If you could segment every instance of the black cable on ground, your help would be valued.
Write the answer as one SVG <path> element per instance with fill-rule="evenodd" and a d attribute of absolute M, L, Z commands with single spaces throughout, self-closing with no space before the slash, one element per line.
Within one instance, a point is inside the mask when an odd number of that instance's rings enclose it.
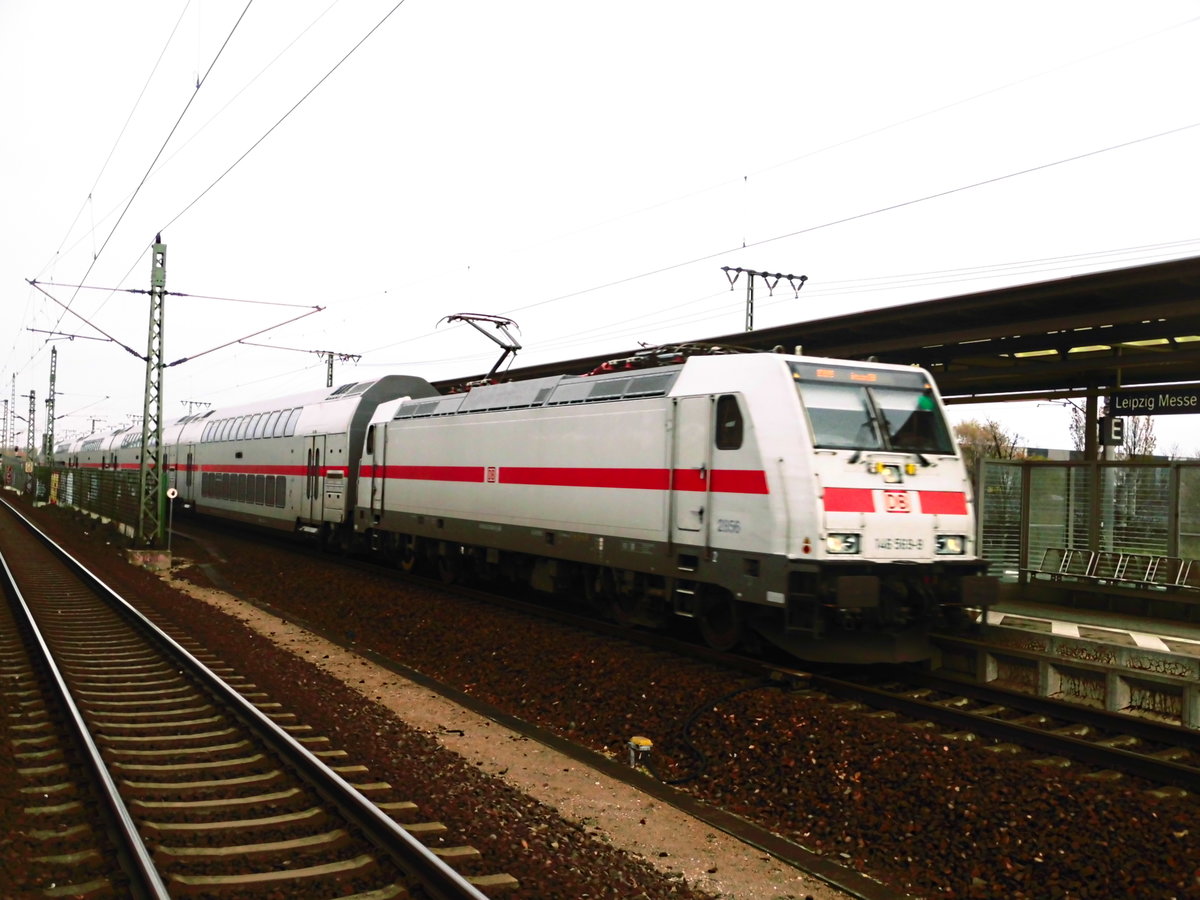
<path fill-rule="evenodd" d="M 643 765 L 655 777 L 665 784 L 673 786 L 684 784 L 699 778 L 707 772 L 710 764 L 709 758 L 692 740 L 689 735 L 690 730 L 695 721 L 704 713 L 718 705 L 746 692 L 768 687 L 783 687 L 783 683 L 770 679 L 740 687 L 714 700 L 705 702 L 692 711 L 685 720 L 679 737 L 684 746 L 697 761 L 698 767 L 694 773 L 674 779 L 665 778 L 648 756 Z"/>

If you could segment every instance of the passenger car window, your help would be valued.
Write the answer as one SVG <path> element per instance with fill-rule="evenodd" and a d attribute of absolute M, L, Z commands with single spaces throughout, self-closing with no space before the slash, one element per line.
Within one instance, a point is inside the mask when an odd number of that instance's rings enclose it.
<path fill-rule="evenodd" d="M 291 436 L 295 434 L 297 424 L 303 408 L 298 408 L 291 409 L 290 416 L 288 414 L 285 432 L 285 436 Z"/>

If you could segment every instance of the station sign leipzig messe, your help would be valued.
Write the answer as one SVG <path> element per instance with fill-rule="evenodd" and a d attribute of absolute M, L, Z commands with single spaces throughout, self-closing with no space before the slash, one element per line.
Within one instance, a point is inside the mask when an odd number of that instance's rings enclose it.
<path fill-rule="evenodd" d="M 1200 413 L 1200 385 L 1193 384 L 1115 392 L 1109 398 L 1109 415 L 1114 416 L 1133 416 L 1175 414 L 1193 414 Z"/>

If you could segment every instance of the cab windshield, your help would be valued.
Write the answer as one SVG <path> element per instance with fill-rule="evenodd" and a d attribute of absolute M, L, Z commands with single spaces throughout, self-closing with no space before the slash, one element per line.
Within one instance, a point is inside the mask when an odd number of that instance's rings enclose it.
<path fill-rule="evenodd" d="M 793 376 L 810 424 L 814 447 L 866 451 L 877 450 L 954 455 L 954 443 L 934 396 L 933 390 L 923 373 L 894 372 L 878 370 L 858 370 L 847 367 L 823 367 L 810 364 L 792 363 Z"/>

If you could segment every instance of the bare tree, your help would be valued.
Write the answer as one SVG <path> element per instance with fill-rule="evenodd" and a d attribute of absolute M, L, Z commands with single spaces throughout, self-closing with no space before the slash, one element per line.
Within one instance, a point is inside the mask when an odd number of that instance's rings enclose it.
<path fill-rule="evenodd" d="M 954 435 L 970 471 L 975 471 L 979 460 L 986 459 L 1013 459 L 1022 458 L 1026 455 L 1018 448 L 1022 436 L 1007 430 L 992 418 L 982 422 L 975 420 L 966 420 L 954 426 Z"/>
<path fill-rule="evenodd" d="M 1070 404 L 1071 416 L 1069 427 L 1073 450 L 1081 453 L 1085 450 L 1087 433 L 1086 422 L 1086 417 L 1084 409 L 1072 403 Z"/>
<path fill-rule="evenodd" d="M 1124 443 L 1117 449 L 1116 458 L 1121 459 L 1131 459 L 1153 455 L 1157 442 L 1154 431 L 1154 421 L 1152 416 L 1137 416 L 1126 419 L 1124 425 Z"/>
<path fill-rule="evenodd" d="M 1130 459 L 1153 454 L 1157 444 L 1154 432 L 1154 422 L 1152 416 L 1135 416 L 1124 419 L 1124 440 L 1122 445 L 1116 447 L 1112 457 L 1118 459 Z M 1077 451 L 1084 451 L 1086 444 L 1086 417 L 1083 409 L 1073 404 L 1071 410 L 1070 432 L 1073 448 Z"/>

